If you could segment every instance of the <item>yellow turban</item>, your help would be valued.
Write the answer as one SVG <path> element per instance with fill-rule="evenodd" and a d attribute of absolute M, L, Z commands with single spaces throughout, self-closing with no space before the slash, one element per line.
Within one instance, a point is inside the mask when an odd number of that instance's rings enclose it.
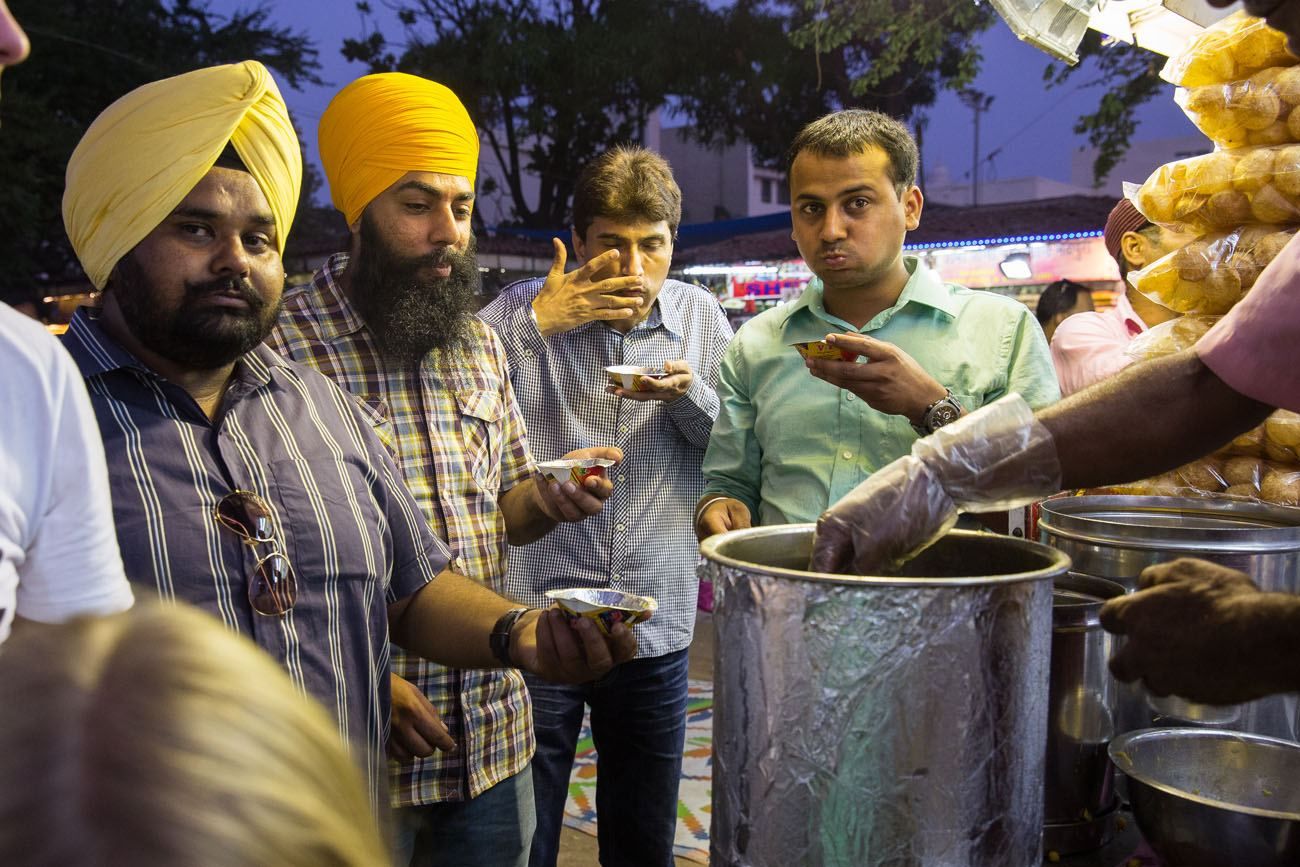
<path fill-rule="evenodd" d="M 332 201 L 352 226 L 372 200 L 408 172 L 423 171 L 467 177 L 472 186 L 475 178 L 479 147 L 477 132 L 464 106 L 452 91 L 438 83 L 404 73 L 382 73 L 360 77 L 337 94 L 322 115 L 318 135 L 322 164 L 330 186 Z"/>
<path fill-rule="evenodd" d="M 268 70 L 259 61 L 205 68 L 145 85 L 115 101 L 94 121 L 77 146 L 68 165 L 63 206 L 64 223 L 74 249 L 93 284 L 102 290 L 117 262 L 154 230 L 207 174 L 228 143 L 232 145 L 269 202 L 277 230 L 277 245 L 282 253 L 296 209 L 302 174 L 301 149 L 282 97 Z"/>

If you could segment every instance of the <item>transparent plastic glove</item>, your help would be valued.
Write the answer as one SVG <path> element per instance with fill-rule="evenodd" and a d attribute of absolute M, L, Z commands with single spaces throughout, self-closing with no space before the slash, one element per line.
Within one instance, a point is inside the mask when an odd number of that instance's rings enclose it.
<path fill-rule="evenodd" d="M 811 566 L 814 571 L 882 574 L 892 571 L 951 529 L 959 513 L 1004 511 L 1055 493 L 1060 487 L 1061 470 L 1053 438 L 1020 396 L 1012 394 L 970 414 L 915 443 L 911 453 L 878 471 L 825 512 L 819 519 Z"/>

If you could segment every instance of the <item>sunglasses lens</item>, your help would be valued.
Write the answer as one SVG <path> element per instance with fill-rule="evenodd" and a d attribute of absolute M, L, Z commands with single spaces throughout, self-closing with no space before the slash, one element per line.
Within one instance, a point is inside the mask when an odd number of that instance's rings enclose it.
<path fill-rule="evenodd" d="M 247 492 L 234 492 L 224 497 L 217 506 L 217 517 L 224 524 L 250 541 L 266 542 L 273 540 L 273 523 L 269 506 L 259 497 Z"/>
<path fill-rule="evenodd" d="M 285 614 L 295 605 L 297 591 L 296 576 L 288 561 L 282 554 L 272 553 L 259 562 L 249 588 L 249 596 L 251 605 L 258 613 L 269 616 L 279 616 Z"/>

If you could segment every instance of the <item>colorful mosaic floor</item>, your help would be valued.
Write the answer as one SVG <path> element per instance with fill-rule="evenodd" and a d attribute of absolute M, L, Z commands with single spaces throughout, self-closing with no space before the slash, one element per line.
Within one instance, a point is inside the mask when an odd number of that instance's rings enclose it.
<path fill-rule="evenodd" d="M 675 856 L 702 864 L 708 862 L 711 781 L 713 693 L 711 682 L 691 680 L 689 686 L 687 724 L 679 798 L 675 850 Z M 595 836 L 597 817 L 595 803 L 596 769 L 596 753 L 591 736 L 589 718 L 584 719 L 571 778 L 564 822 L 568 826 Z"/>

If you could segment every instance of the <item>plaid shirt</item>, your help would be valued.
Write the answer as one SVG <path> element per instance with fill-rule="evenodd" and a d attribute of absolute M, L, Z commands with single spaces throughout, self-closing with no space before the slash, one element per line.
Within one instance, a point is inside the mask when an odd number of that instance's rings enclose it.
<path fill-rule="evenodd" d="M 539 454 L 550 460 L 577 448 L 615 444 L 626 454 L 613 476 L 614 492 L 600 514 L 580 522 L 560 525 L 543 539 L 511 552 L 506 594 L 529 605 L 546 605 L 545 590 L 576 586 L 607 587 L 656 598 L 660 607 L 652 619 L 636 627 L 639 657 L 656 657 L 688 647 L 695 622 L 698 550 L 693 531 L 693 508 L 704 487 L 700 467 L 719 405 L 715 389 L 720 363 L 732 333 L 723 310 L 710 292 L 675 280 L 666 280 L 647 318 L 625 334 L 596 321 L 548 338 L 540 336 L 530 308 L 544 281 L 535 279 L 510 285 L 481 314 L 504 341 L 525 419 Z M 659 366 L 676 359 L 686 359 L 696 377 L 686 395 L 670 403 L 621 399 L 605 393 L 607 365 Z"/>
<path fill-rule="evenodd" d="M 409 487 L 436 533 L 447 540 L 454 556 L 452 568 L 503 593 L 508 547 L 505 522 L 498 507 L 500 495 L 530 476 L 532 463 L 523 423 L 511 388 L 504 351 L 490 328 L 473 318 L 473 349 L 450 360 L 435 350 L 416 368 L 401 369 L 385 363 L 361 317 L 353 310 L 337 281 L 349 262 L 345 253 L 328 259 L 311 283 L 286 292 L 282 314 L 268 343 L 292 359 L 317 369 L 357 397 L 375 419 L 378 432 L 393 453 Z M 458 744 L 458 750 L 391 766 L 392 805 L 400 807 L 472 798 L 525 768 L 535 748 L 528 694 L 521 675 L 515 670 L 452 670 L 406 654 L 393 646 L 392 671 L 423 689 Z"/>

